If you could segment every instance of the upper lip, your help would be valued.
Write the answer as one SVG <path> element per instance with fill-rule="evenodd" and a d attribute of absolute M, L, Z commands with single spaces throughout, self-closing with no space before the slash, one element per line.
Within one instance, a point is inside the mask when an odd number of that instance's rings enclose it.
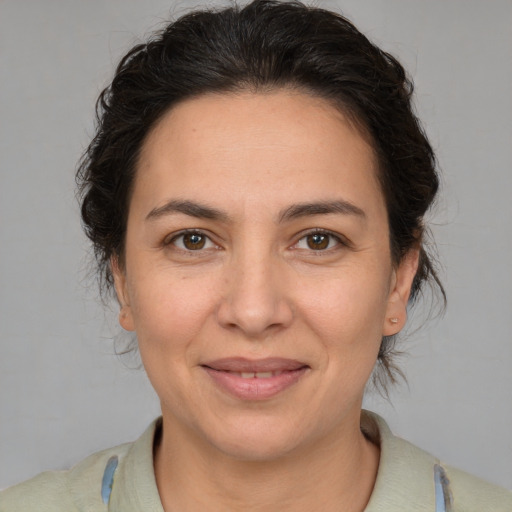
<path fill-rule="evenodd" d="M 231 358 L 224 358 L 204 363 L 201 365 L 218 371 L 241 372 L 265 372 L 288 371 L 296 370 L 309 366 L 301 361 L 284 358 L 249 359 L 241 357 L 235 357 Z"/>

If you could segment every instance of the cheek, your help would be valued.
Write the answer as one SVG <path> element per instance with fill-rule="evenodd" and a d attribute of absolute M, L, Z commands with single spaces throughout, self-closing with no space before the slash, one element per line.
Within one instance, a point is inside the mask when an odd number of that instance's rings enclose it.
<path fill-rule="evenodd" d="M 149 349 L 161 351 L 177 350 L 188 344 L 201 329 L 207 321 L 214 307 L 215 301 L 215 286 L 203 279 L 193 279 L 177 276 L 175 272 L 157 272 L 153 275 L 134 277 L 131 288 L 132 306 L 132 313 L 141 351 Z"/>
<path fill-rule="evenodd" d="M 184 410 L 188 407 L 187 403 L 194 397 L 189 395 L 190 372 L 197 362 L 202 346 L 198 341 L 204 338 L 203 333 L 208 330 L 208 324 L 212 309 L 213 293 L 206 285 L 201 289 L 195 280 L 174 278 L 171 273 L 162 272 L 157 275 L 138 280 L 134 278 L 137 286 L 133 294 L 133 314 L 140 355 L 148 377 L 161 400 L 166 403 L 171 400 L 173 404 L 172 409 Z"/>
<path fill-rule="evenodd" d="M 329 340 L 338 345 L 350 346 L 354 344 L 360 346 L 365 345 L 365 341 L 372 343 L 379 343 L 382 335 L 382 327 L 387 305 L 388 285 L 387 279 L 382 272 L 371 272 L 368 268 L 364 271 L 341 272 L 341 277 L 324 281 L 317 281 L 301 288 L 298 293 L 301 298 L 301 309 L 304 317 L 315 331 L 325 340 Z"/>
<path fill-rule="evenodd" d="M 338 405 L 334 408 L 341 411 L 346 400 L 359 399 L 375 365 L 382 339 L 388 292 L 388 282 L 385 274 L 365 272 L 359 273 L 355 272 L 332 282 L 328 285 L 317 287 L 314 301 L 309 301 L 309 305 L 303 304 L 303 316 L 309 329 L 313 331 L 323 347 L 324 356 L 320 365 L 325 371 L 327 376 L 326 383 L 330 383 L 324 390 L 327 400 Z"/>

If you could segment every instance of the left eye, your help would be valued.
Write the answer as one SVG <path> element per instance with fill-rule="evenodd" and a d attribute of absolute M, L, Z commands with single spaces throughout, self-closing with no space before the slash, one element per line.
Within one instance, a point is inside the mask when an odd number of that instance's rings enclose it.
<path fill-rule="evenodd" d="M 321 251 L 325 250 L 330 249 L 340 244 L 340 239 L 332 234 L 324 232 L 314 232 L 302 237 L 296 245 L 296 248 L 301 249 L 307 249 L 317 251 Z"/>
<path fill-rule="evenodd" d="M 213 243 L 208 236 L 200 232 L 186 232 L 188 233 L 183 233 L 174 237 L 170 242 L 171 243 L 178 248 L 187 251 L 196 251 L 204 249 L 208 249 L 214 247 Z"/>

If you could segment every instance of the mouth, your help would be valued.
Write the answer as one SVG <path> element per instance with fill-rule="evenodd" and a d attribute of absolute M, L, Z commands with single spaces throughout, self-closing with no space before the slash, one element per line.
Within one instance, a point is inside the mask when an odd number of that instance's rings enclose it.
<path fill-rule="evenodd" d="M 227 372 L 237 376 L 246 379 L 251 379 L 255 378 L 260 379 L 265 379 L 270 378 L 281 375 L 284 371 L 276 371 L 274 372 Z"/>
<path fill-rule="evenodd" d="M 214 385 L 223 392 L 242 400 L 263 400 L 271 398 L 283 392 L 300 381 L 310 368 L 307 364 L 294 360 L 279 358 L 272 358 L 257 360 L 251 360 L 243 358 L 227 358 L 206 363 L 201 366 L 211 379 Z"/>

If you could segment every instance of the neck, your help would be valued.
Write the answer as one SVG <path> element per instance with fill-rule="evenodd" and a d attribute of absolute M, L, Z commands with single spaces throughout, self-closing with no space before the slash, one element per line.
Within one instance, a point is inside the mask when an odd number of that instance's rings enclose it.
<path fill-rule="evenodd" d="M 273 510 L 301 512 L 313 510 L 359 512 L 364 510 L 369 500 L 376 477 L 379 458 L 379 448 L 364 437 L 360 430 L 358 421 L 350 428 L 308 446 L 298 448 L 292 453 L 271 461 L 251 461 L 235 459 L 215 449 L 188 433 L 183 432 L 164 416 L 162 437 L 155 451 L 155 474 L 159 492 L 165 512 L 185 512 L 201 510 L 207 512 L 223 510 L 253 512 Z"/>

